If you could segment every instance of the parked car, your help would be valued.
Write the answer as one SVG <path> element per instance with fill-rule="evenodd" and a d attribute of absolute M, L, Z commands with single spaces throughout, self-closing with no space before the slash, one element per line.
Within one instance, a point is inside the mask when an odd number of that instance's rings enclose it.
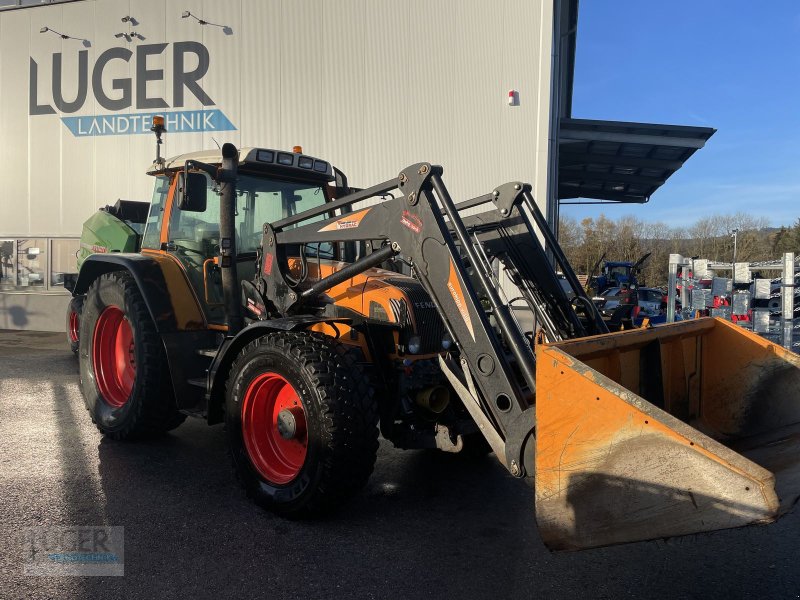
<path fill-rule="evenodd" d="M 607 311 L 606 304 L 610 302 L 609 308 L 615 307 L 619 304 L 620 292 L 621 291 L 619 287 L 611 287 L 613 288 L 608 288 L 600 293 L 591 298 L 603 316 L 611 316 Z"/>
<path fill-rule="evenodd" d="M 666 310 L 666 295 L 662 290 L 655 288 L 647 288 L 641 287 L 637 289 L 638 295 L 638 311 L 634 311 L 637 317 L 657 317 L 665 314 Z M 592 299 L 599 309 L 602 316 L 610 318 L 623 300 L 625 296 L 624 290 L 619 287 L 612 287 Z"/>
<path fill-rule="evenodd" d="M 568 281 L 564 275 L 558 272 L 557 276 L 560 284 L 562 288 L 566 294 L 568 299 L 571 301 L 575 298 L 575 293 L 572 288 Z"/>

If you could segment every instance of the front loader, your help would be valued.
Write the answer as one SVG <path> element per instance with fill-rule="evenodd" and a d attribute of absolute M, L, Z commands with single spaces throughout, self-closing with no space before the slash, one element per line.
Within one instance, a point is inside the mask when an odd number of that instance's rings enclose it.
<path fill-rule="evenodd" d="M 73 293 L 84 298 L 79 353 L 82 389 L 91 415 L 103 434 L 128 439 L 177 427 L 186 415 L 201 416 L 210 424 L 225 421 L 235 470 L 251 497 L 275 511 L 292 517 L 322 513 L 338 506 L 366 483 L 375 462 L 378 432 L 399 448 L 433 448 L 452 453 L 491 450 L 513 477 L 535 480 L 537 517 L 545 544 L 556 549 L 577 549 L 774 520 L 798 498 L 797 425 L 800 421 L 800 371 L 797 357 L 716 319 L 610 335 L 548 228 L 527 184 L 513 181 L 475 199 L 454 203 L 443 182 L 441 167 L 419 162 L 382 184 L 356 191 L 329 163 L 301 153 L 224 145 L 219 153 L 198 153 L 155 163 L 149 172 L 158 179 L 140 253 L 91 254 L 83 264 Z M 736 387 L 728 366 L 714 351 L 737 352 Z M 555 272 L 554 260 L 575 295 L 570 301 Z M 461 214 L 478 206 L 488 210 L 468 217 Z"/>

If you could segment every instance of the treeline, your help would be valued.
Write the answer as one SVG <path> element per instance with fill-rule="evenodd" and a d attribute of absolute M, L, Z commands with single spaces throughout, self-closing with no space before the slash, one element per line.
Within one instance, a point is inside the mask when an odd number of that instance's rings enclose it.
<path fill-rule="evenodd" d="M 598 275 L 592 270 L 603 255 L 609 261 L 635 261 L 648 252 L 652 253 L 642 267 L 643 279 L 647 286 L 663 287 L 667 284 L 669 254 L 674 253 L 689 257 L 694 256 L 720 262 L 732 262 L 734 239 L 732 232 L 738 230 L 736 240 L 737 262 L 752 262 L 778 259 L 785 252 L 800 253 L 800 217 L 794 225 L 771 229 L 767 220 L 742 213 L 731 215 L 718 215 L 702 218 L 688 228 L 672 227 L 662 222 L 644 222 L 632 216 L 626 216 L 614 221 L 601 214 L 598 218 L 585 218 L 580 221 L 568 216 L 562 216 L 560 221 L 559 240 L 576 274 Z"/>

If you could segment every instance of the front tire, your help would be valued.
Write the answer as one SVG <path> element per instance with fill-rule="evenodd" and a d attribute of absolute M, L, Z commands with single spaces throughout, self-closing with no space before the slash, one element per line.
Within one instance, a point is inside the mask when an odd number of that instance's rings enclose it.
<path fill-rule="evenodd" d="M 79 358 L 81 386 L 87 408 L 95 424 L 102 433 L 114 439 L 124 439 L 164 432 L 173 429 L 182 423 L 186 416 L 178 412 L 174 398 L 164 349 L 141 293 L 133 277 L 128 272 L 112 272 L 100 276 L 91 286 L 84 301 L 79 338 Z"/>
<path fill-rule="evenodd" d="M 338 508 L 365 485 L 374 467 L 378 445 L 378 412 L 371 388 L 352 354 L 345 347 L 322 335 L 303 332 L 277 332 L 268 334 L 247 345 L 233 364 L 226 391 L 226 427 L 235 470 L 249 495 L 258 503 L 275 512 L 290 517 L 316 516 Z"/>

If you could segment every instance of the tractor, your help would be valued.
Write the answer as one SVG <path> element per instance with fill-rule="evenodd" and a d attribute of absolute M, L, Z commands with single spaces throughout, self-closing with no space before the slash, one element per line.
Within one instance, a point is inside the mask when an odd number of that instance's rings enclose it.
<path fill-rule="evenodd" d="M 612 335 L 576 277 L 525 182 L 509 182 L 473 199 L 455 202 L 444 185 L 442 167 L 423 162 L 408 166 L 395 177 L 366 189 L 351 188 L 343 172 L 300 149 L 237 148 L 227 143 L 217 150 L 156 159 L 148 171 L 156 182 L 141 234 L 125 222 L 123 211 L 108 215 L 130 230 L 120 237 L 128 247 L 88 253 L 70 283 L 81 388 L 90 417 L 105 436 L 121 441 L 171 431 L 189 416 L 224 424 L 235 471 L 251 498 L 273 511 L 293 519 L 327 513 L 342 505 L 365 485 L 375 465 L 379 434 L 398 448 L 494 455 L 510 475 L 535 484 L 537 517 L 544 542 L 553 549 L 577 549 L 773 520 L 787 509 L 777 498 L 773 474 L 723 444 L 759 434 L 768 438 L 753 447 L 764 465 L 778 453 L 793 474 L 797 441 L 779 442 L 769 432 L 800 423 L 800 370 L 797 357 L 712 319 Z M 763 419 L 765 379 L 718 395 L 713 388 L 726 365 L 706 352 L 735 346 L 746 359 L 770 366 L 784 392 Z M 82 247 L 98 247 L 97 227 L 86 227 Z M 154 129 L 160 144 L 164 124 L 155 119 Z M 782 499 L 796 498 L 795 490 L 782 489 Z"/>
<path fill-rule="evenodd" d="M 611 261 L 607 261 L 603 262 L 605 255 L 604 253 L 593 268 L 589 278 L 591 282 L 593 276 L 601 262 L 603 263 L 601 272 L 596 278 L 594 284 L 596 294 L 599 295 L 609 288 L 620 287 L 625 285 L 635 290 L 642 283 L 638 277 L 641 271 L 641 266 L 650 256 L 652 252 L 647 252 L 635 262 L 623 261 L 625 262 Z"/>

